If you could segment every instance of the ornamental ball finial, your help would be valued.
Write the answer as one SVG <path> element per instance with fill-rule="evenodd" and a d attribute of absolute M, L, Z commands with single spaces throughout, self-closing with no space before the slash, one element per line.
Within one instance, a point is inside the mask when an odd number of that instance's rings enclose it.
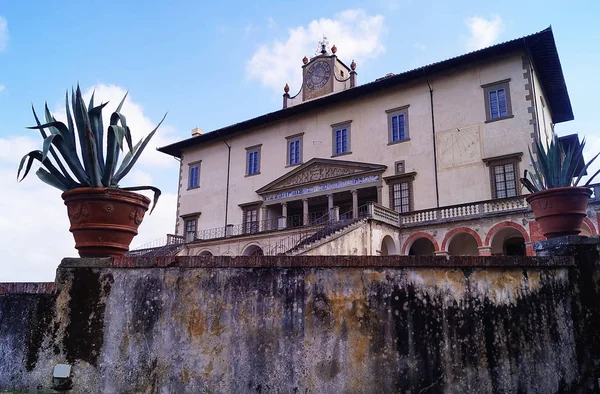
<path fill-rule="evenodd" d="M 307 64 L 309 60 L 305 55 L 304 58 L 302 60 L 303 64 Z"/>
<path fill-rule="evenodd" d="M 289 91 L 289 87 L 287 83 L 286 83 L 284 87 L 284 92 L 287 94 Z"/>
<path fill-rule="evenodd" d="M 334 55 L 337 51 L 337 46 L 336 48 L 335 43 L 331 48 L 331 51 Z"/>
<path fill-rule="evenodd" d="M 350 66 L 352 71 L 354 71 L 356 68 L 356 64 L 354 60 L 353 60 Z"/>

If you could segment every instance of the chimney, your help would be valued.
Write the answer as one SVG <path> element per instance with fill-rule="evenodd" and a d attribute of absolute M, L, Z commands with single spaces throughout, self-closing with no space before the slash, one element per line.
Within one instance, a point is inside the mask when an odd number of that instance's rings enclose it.
<path fill-rule="evenodd" d="M 191 130 L 191 136 L 194 137 L 202 135 L 202 130 L 198 127 L 197 127 Z"/>

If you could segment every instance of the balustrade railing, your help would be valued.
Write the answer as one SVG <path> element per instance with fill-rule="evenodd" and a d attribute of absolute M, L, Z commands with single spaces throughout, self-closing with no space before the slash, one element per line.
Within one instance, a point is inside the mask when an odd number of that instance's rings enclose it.
<path fill-rule="evenodd" d="M 368 212 L 368 216 L 379 221 L 390 224 L 395 226 L 399 226 L 400 222 L 400 214 L 396 211 L 376 203 L 371 203 L 367 205 Z"/>
<path fill-rule="evenodd" d="M 500 199 L 477 202 L 457 205 L 410 212 L 401 214 L 400 221 L 402 225 L 411 225 L 423 223 L 438 222 L 453 220 L 458 220 L 475 216 L 528 209 L 528 205 L 523 196 L 518 196 L 512 198 Z"/>

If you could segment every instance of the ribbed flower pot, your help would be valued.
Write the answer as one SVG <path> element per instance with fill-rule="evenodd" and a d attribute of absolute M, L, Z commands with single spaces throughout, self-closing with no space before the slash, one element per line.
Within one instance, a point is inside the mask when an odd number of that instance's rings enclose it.
<path fill-rule="evenodd" d="M 114 188 L 79 188 L 62 193 L 62 197 L 67 208 L 70 222 L 70 230 L 73 234 L 76 243 L 75 247 L 81 257 L 107 257 L 122 256 L 129 250 L 129 246 L 132 240 L 138 233 L 137 229 L 142 221 L 150 203 L 150 199 L 140 194 Z"/>
<path fill-rule="evenodd" d="M 565 235 L 576 235 L 580 233 L 582 224 L 585 217 L 589 199 L 592 193 L 591 189 L 584 187 L 562 187 L 558 188 L 552 188 L 527 195 L 526 200 L 530 205 L 543 233 L 546 238 L 553 238 Z"/>

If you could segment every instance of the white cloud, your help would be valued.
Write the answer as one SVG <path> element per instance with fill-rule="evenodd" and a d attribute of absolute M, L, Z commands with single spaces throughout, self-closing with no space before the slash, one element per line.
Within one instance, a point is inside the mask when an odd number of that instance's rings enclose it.
<path fill-rule="evenodd" d="M 72 236 L 68 230 L 69 224 L 64 204 L 60 196 L 61 192 L 41 182 L 34 173 L 37 167 L 36 163 L 27 178 L 18 184 L 16 178 L 17 167 L 22 156 L 29 151 L 41 148 L 41 139 L 37 131 L 31 130 L 32 135 L 0 138 L 0 188 L 2 192 L 3 206 L 11 208 L 0 210 L 0 235 L 2 244 L 7 246 L 4 250 L 3 268 L 0 272 L 0 281 L 53 281 L 56 268 L 63 257 L 77 257 Z M 169 179 L 177 175 L 175 160 L 154 150 L 155 146 L 170 142 L 171 128 L 162 126 L 142 155 L 137 166 L 125 179 L 125 185 L 152 185 L 157 178 Z M 163 237 L 174 230 L 177 195 L 172 192 L 165 192 L 164 188 L 156 209 L 150 216 L 146 215 L 132 246 L 140 245 Z M 134 142 L 154 128 L 159 119 L 150 119 L 143 113 L 143 108 L 129 97 L 122 109 L 132 130 Z M 114 109 L 126 91 L 120 87 L 112 85 L 97 85 L 95 99 L 97 103 L 110 100 L 109 110 Z M 54 114 L 59 118 L 64 117 L 64 108 Z M 83 94 L 88 98 L 91 94 L 91 88 Z M 152 198 L 152 192 L 140 192 L 146 195 Z"/>
<path fill-rule="evenodd" d="M 2 51 L 6 49 L 8 45 L 9 36 L 8 33 L 8 27 L 6 19 L 4 17 L 0 16 L 0 51 Z"/>
<path fill-rule="evenodd" d="M 268 24 L 268 28 L 271 29 L 276 27 L 276 23 L 274 19 L 275 18 L 273 18 L 269 16 L 267 19 Z"/>
<path fill-rule="evenodd" d="M 504 25 L 502 19 L 497 15 L 488 20 L 478 16 L 472 17 L 467 20 L 466 23 L 470 31 L 470 35 L 467 40 L 467 48 L 470 50 L 477 50 L 491 45 L 497 42 L 500 35 L 504 29 Z"/>
<path fill-rule="evenodd" d="M 349 62 L 354 59 L 359 64 L 368 59 L 376 57 L 385 51 L 382 38 L 386 30 L 383 15 L 368 15 L 363 9 L 349 9 L 336 14 L 333 19 L 325 18 L 311 21 L 307 26 L 300 26 L 288 29 L 288 38 L 284 41 L 276 40 L 268 44 L 261 45 L 255 52 L 247 64 L 247 72 L 250 78 L 257 79 L 262 83 L 276 91 L 282 91 L 284 85 L 288 82 L 293 91 L 297 91 L 300 87 L 301 81 L 301 59 L 305 56 L 313 56 L 318 43 L 325 35 L 332 46 L 334 43 L 338 49 L 337 55 L 345 61 Z"/>
<path fill-rule="evenodd" d="M 6 87 L 4 85 L 0 84 L 0 93 L 5 90 Z"/>

